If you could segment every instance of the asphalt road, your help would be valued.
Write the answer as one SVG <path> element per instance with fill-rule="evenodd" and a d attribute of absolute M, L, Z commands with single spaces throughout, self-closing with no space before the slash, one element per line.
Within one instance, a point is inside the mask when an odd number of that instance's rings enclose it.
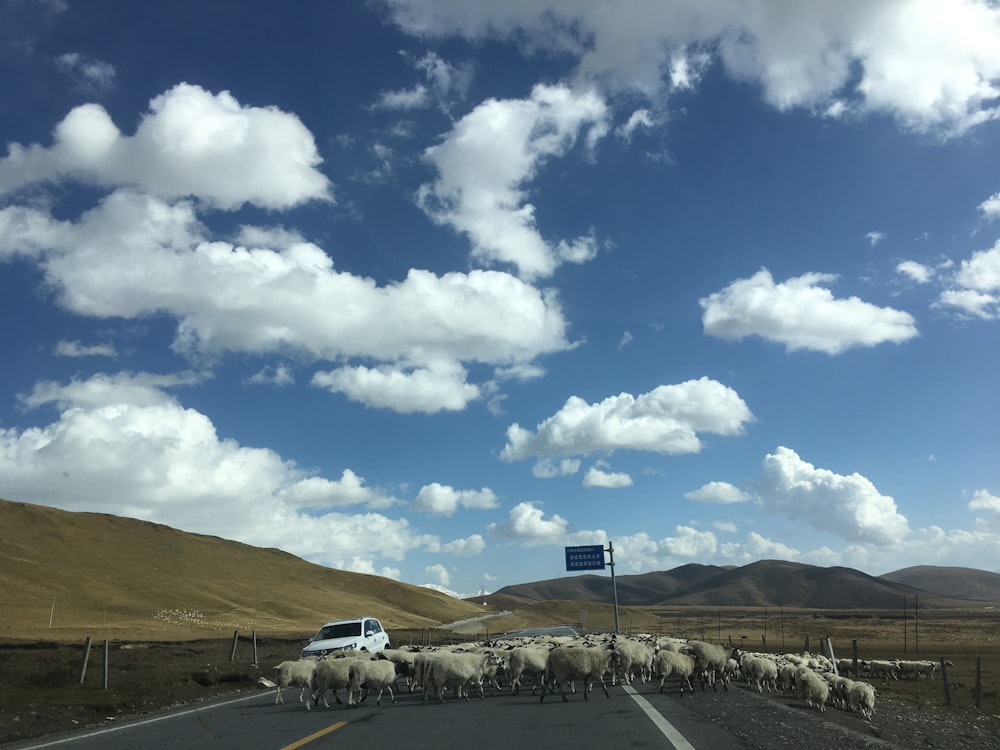
<path fill-rule="evenodd" d="M 297 700 L 298 690 L 285 689 L 285 705 L 274 705 L 274 690 L 208 704 L 200 704 L 126 724 L 15 746 L 19 748 L 142 750 L 183 747 L 187 750 L 241 750 L 261 748 L 280 750 L 331 748 L 405 748 L 409 750 L 474 747 L 478 750 L 524 750 L 541 747 L 582 748 L 675 748 L 679 750 L 741 750 L 745 746 L 725 729 L 691 711 L 675 697 L 659 694 L 654 684 L 609 687 L 611 698 L 606 698 L 598 685 L 587 701 L 578 693 L 564 703 L 558 695 L 548 695 L 543 703 L 525 691 L 521 695 L 499 694 L 480 700 L 421 703 L 420 696 L 403 691 L 394 705 L 385 694 L 381 706 L 375 706 L 373 694 L 356 710 L 339 705 L 307 711 Z"/>

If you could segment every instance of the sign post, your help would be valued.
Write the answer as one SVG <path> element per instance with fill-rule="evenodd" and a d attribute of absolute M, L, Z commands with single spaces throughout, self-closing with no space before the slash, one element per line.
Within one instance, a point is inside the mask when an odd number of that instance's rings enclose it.
<path fill-rule="evenodd" d="M 620 628 L 619 624 L 618 601 L 614 569 L 613 543 L 609 541 L 607 550 L 601 545 L 589 545 L 565 547 L 566 565 L 566 571 L 597 570 L 603 570 L 608 566 L 611 570 L 611 577 L 614 599 L 615 634 L 619 632 Z M 606 565 L 604 553 L 609 553 L 610 558 Z"/>

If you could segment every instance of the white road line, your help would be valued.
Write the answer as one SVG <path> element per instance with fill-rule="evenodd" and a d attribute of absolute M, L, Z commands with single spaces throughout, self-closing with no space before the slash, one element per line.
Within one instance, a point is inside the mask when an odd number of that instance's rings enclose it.
<path fill-rule="evenodd" d="M 213 703 L 138 721 L 126 723 L 98 730 L 76 734 L 72 736 L 28 746 L 24 746 L 23 750 L 37 750 L 62 744 L 71 743 L 114 732 L 154 723 L 187 715 L 249 700 L 260 697 L 261 693 L 257 693 L 235 699 L 217 703 Z"/>
<path fill-rule="evenodd" d="M 624 690 L 646 714 L 676 750 L 695 750 L 685 737 L 643 697 L 636 692 L 630 685 L 623 685 Z"/>

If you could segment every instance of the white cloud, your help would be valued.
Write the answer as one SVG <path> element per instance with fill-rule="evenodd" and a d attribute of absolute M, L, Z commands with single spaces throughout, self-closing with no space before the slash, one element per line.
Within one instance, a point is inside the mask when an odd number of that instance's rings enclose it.
<path fill-rule="evenodd" d="M 984 319 L 994 319 L 1000 316 L 1000 240 L 991 249 L 974 252 L 970 259 L 962 261 L 954 277 L 955 288 L 946 289 L 940 296 L 937 305 L 957 308 L 970 315 Z"/>
<path fill-rule="evenodd" d="M 716 554 L 718 543 L 715 534 L 709 531 L 700 531 L 688 526 L 678 525 L 675 529 L 676 536 L 664 538 L 660 543 L 662 549 L 666 554 L 682 558 L 703 558 Z"/>
<path fill-rule="evenodd" d="M 162 388 L 194 382 L 193 375 L 160 376 L 141 373 L 97 376 L 63 385 L 43 381 L 21 400 L 29 409 L 52 403 L 61 411 L 53 423 L 24 429 L 0 428 L 0 483 L 11 497 L 70 510 L 87 510 L 156 521 L 182 530 L 215 535 L 259 546 L 279 548 L 323 564 L 345 564 L 354 556 L 380 556 L 399 561 L 408 551 L 440 543 L 436 536 L 417 533 L 406 520 L 371 512 L 352 514 L 329 510 L 331 506 L 353 504 L 380 506 L 395 502 L 390 496 L 365 486 L 363 479 L 347 469 L 336 482 L 313 475 L 268 449 L 248 447 L 218 435 L 208 416 L 182 404 Z"/>
<path fill-rule="evenodd" d="M 897 264 L 896 269 L 897 273 L 904 275 L 916 282 L 922 284 L 929 282 L 932 278 L 934 274 L 934 270 L 927 266 L 914 261 L 904 261 Z"/>
<path fill-rule="evenodd" d="M 633 335 L 629 331 L 625 331 L 622 336 L 621 340 L 619 341 L 618 348 L 620 350 L 622 349 L 634 340 Z"/>
<path fill-rule="evenodd" d="M 507 430 L 508 442 L 501 454 L 502 459 L 509 461 L 536 456 L 564 456 L 622 449 L 643 450 L 667 454 L 697 453 L 703 445 L 697 433 L 705 432 L 723 435 L 742 434 L 744 424 L 754 418 L 749 409 L 736 392 L 716 381 L 705 377 L 674 385 L 661 385 L 648 393 L 635 396 L 625 393 L 610 397 L 597 404 L 589 404 L 579 397 L 570 397 L 559 411 L 539 424 L 534 433 L 513 423 Z"/>
<path fill-rule="evenodd" d="M 755 484 L 759 507 L 766 513 L 779 515 L 802 522 L 816 529 L 833 532 L 848 541 L 881 545 L 891 545 L 904 541 L 911 533 L 906 517 L 899 513 L 893 498 L 880 494 L 870 480 L 856 473 L 845 476 L 815 466 L 803 460 L 791 448 L 779 447 L 765 458 L 763 475 Z"/>
<path fill-rule="evenodd" d="M 460 508 L 489 509 L 498 507 L 499 503 L 495 493 L 487 487 L 480 490 L 457 490 L 452 487 L 440 484 L 435 482 L 424 486 L 420 489 L 416 498 L 410 507 L 416 511 L 425 512 L 440 515 L 452 515 Z"/>
<path fill-rule="evenodd" d="M 113 358 L 117 358 L 117 353 L 113 344 L 104 344 L 84 345 L 77 341 L 72 341 L 60 340 L 54 348 L 54 352 L 57 356 L 61 356 L 75 358 L 82 357 L 97 356 Z"/>
<path fill-rule="evenodd" d="M 276 366 L 267 366 L 245 380 L 244 383 L 255 385 L 285 386 L 295 384 L 294 376 L 291 368 L 285 364 L 280 364 Z"/>
<path fill-rule="evenodd" d="M 881 241 L 885 239 L 887 235 L 883 232 L 877 230 L 868 232 L 865 236 L 869 242 L 872 247 L 877 246 Z"/>
<path fill-rule="evenodd" d="M 404 280 L 378 287 L 373 280 L 337 271 L 325 251 L 286 232 L 244 228 L 243 235 L 285 243 L 279 250 L 211 241 L 198 221 L 191 203 L 168 204 L 152 197 L 117 191 L 75 222 L 59 221 L 43 212 L 21 206 L 0 209 L 0 261 L 18 256 L 37 262 L 65 309 L 86 316 L 131 318 L 166 313 L 179 319 L 174 350 L 194 359 L 234 352 L 261 354 L 292 351 L 306 359 L 344 362 L 340 370 L 318 373 L 315 383 L 370 404 L 408 411 L 456 410 L 480 395 L 478 387 L 464 382 L 464 361 L 494 364 L 511 372 L 532 373 L 531 361 L 540 354 L 568 349 L 565 319 L 554 293 L 539 290 L 499 270 L 439 275 L 412 268 Z M 380 363 L 373 367 L 351 364 L 352 357 Z"/>
<path fill-rule="evenodd" d="M 633 111 L 626 123 L 618 127 L 615 132 L 620 137 L 627 141 L 631 141 L 632 136 L 636 130 L 640 128 L 649 129 L 653 128 L 658 122 L 648 109 L 643 108 Z"/>
<path fill-rule="evenodd" d="M 711 524 L 716 530 L 722 533 L 735 533 L 739 529 L 735 523 L 727 521 L 715 521 Z"/>
<path fill-rule="evenodd" d="M 439 145 L 428 148 L 423 156 L 438 171 L 437 181 L 420 186 L 418 204 L 437 223 L 447 225 L 468 236 L 472 244 L 472 257 L 482 264 L 509 263 L 516 266 L 521 277 L 530 278 L 550 276 L 557 266 L 565 262 L 585 262 L 597 253 L 596 239 L 587 233 L 571 241 L 546 242 L 536 225 L 535 207 L 526 201 L 525 183 L 533 179 L 547 159 L 567 153 L 584 131 L 591 145 L 606 132 L 608 112 L 604 101 L 592 92 L 576 92 L 566 86 L 535 86 L 529 100 L 486 100 L 461 119 Z"/>
<path fill-rule="evenodd" d="M 782 110 L 800 106 L 822 114 L 835 103 L 862 112 L 886 112 L 908 128 L 956 133 L 995 117 L 1000 73 L 1000 8 L 981 0 L 898 0 L 884 3 L 764 0 L 708 3 L 698 0 L 636 2 L 627 13 L 616 0 L 548 0 L 544 2 L 484 4 L 453 0 L 426 3 L 415 0 L 389 0 L 394 21 L 405 30 L 419 36 L 497 37 L 522 41 L 529 50 L 540 46 L 576 57 L 577 77 L 658 99 L 672 87 L 691 87 L 707 64 L 711 50 L 732 77 L 759 85 L 765 100 Z M 696 72 L 678 76 L 678 59 Z"/>
<path fill-rule="evenodd" d="M 478 534 L 474 534 L 464 539 L 457 539 L 447 543 L 438 545 L 428 545 L 428 551 L 435 553 L 445 553 L 454 555 L 460 557 L 470 557 L 479 555 L 486 549 L 486 543 L 482 536 Z"/>
<path fill-rule="evenodd" d="M 1000 513 L 1000 498 L 983 489 L 974 491 L 973 497 L 968 506 L 970 510 L 986 510 Z"/>
<path fill-rule="evenodd" d="M 725 504 L 745 502 L 751 500 L 752 496 L 733 485 L 725 482 L 714 481 L 704 485 L 698 489 L 684 494 L 685 498 L 699 502 Z"/>
<path fill-rule="evenodd" d="M 521 502 L 510 510 L 508 523 L 491 523 L 488 527 L 489 533 L 516 541 L 526 546 L 536 546 L 546 544 L 561 544 L 567 535 L 568 521 L 555 513 L 546 521 L 541 510 L 532 502 Z"/>
<path fill-rule="evenodd" d="M 114 84 L 116 72 L 114 66 L 104 61 L 90 59 L 78 53 L 73 52 L 60 55 L 56 58 L 57 66 L 77 81 L 81 88 L 101 92 L 110 89 Z"/>
<path fill-rule="evenodd" d="M 221 209 L 235 209 L 247 202 L 273 209 L 287 208 L 311 199 L 330 200 L 330 184 L 318 168 L 321 162 L 312 135 L 296 116 L 274 108 L 244 107 L 226 91 L 215 95 L 191 84 L 180 84 L 150 101 L 150 110 L 142 118 L 134 136 L 123 136 L 104 108 L 97 104 L 78 105 L 55 128 L 53 146 L 10 144 L 8 156 L 0 161 L 0 194 L 37 182 L 77 179 L 104 187 L 131 186 L 164 199 L 193 196 Z"/>
<path fill-rule="evenodd" d="M 629 487 L 633 485 L 633 480 L 627 473 L 617 472 L 607 472 L 597 466 L 591 466 L 585 474 L 582 482 L 584 487 L 615 488 Z"/>
<path fill-rule="evenodd" d="M 991 220 L 1000 217 L 1000 191 L 992 195 L 978 206 L 985 218 Z"/>
<path fill-rule="evenodd" d="M 408 60 L 414 68 L 422 74 L 425 80 L 409 88 L 382 92 L 378 96 L 374 107 L 378 109 L 395 110 L 413 110 L 437 104 L 447 111 L 447 102 L 453 96 L 460 99 L 465 97 L 473 77 L 473 68 L 470 64 L 453 65 L 431 51 L 419 58 L 414 58 L 406 52 L 401 52 L 402 56 Z"/>
<path fill-rule="evenodd" d="M 580 459 L 562 459 L 557 462 L 550 458 L 541 458 L 532 469 L 533 475 L 540 478 L 550 478 L 575 474 L 579 471 L 581 463 Z"/>
<path fill-rule="evenodd" d="M 424 572 L 425 576 L 432 579 L 432 583 L 437 586 L 446 587 L 450 585 L 451 581 L 451 577 L 449 572 L 445 566 L 440 564 L 435 564 L 425 567 Z"/>
<path fill-rule="evenodd" d="M 724 289 L 699 300 L 703 310 L 703 325 L 707 334 L 730 340 L 739 340 L 752 335 L 784 344 L 789 351 L 806 349 L 834 355 L 856 346 L 872 346 L 887 342 L 902 342 L 919 335 L 913 317 L 908 313 L 891 308 L 874 306 L 855 297 L 837 300 L 828 289 L 821 285 L 833 282 L 836 277 L 828 274 L 810 273 L 775 284 L 769 272 L 763 269 L 750 278 L 737 280 Z"/>

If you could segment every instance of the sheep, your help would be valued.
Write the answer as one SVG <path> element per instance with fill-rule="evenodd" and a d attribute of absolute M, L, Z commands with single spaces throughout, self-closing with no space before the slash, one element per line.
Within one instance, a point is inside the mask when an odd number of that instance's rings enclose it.
<path fill-rule="evenodd" d="M 633 677 L 638 676 L 642 682 L 647 682 L 649 675 L 654 653 L 653 647 L 647 643 L 643 643 L 631 638 L 615 639 L 613 648 L 620 653 L 620 672 L 624 684 L 630 684 Z M 614 675 L 613 680 L 618 676 Z"/>
<path fill-rule="evenodd" d="M 759 693 L 764 693 L 764 687 L 767 687 L 768 692 L 772 692 L 772 686 L 776 686 L 778 677 L 777 664 L 769 659 L 751 654 L 743 654 L 741 661 L 741 672 L 749 685 L 755 685 Z"/>
<path fill-rule="evenodd" d="M 695 659 L 690 655 L 668 650 L 661 650 L 654 656 L 652 669 L 654 676 L 659 678 L 659 692 L 664 693 L 664 683 L 667 677 L 674 676 L 678 677 L 680 681 L 680 692 L 683 696 L 685 683 L 693 695 L 693 688 L 689 679 L 695 670 Z"/>
<path fill-rule="evenodd" d="M 726 674 L 726 664 L 729 658 L 724 648 L 718 645 L 696 640 L 689 640 L 683 648 L 682 652 L 691 654 L 695 660 L 695 671 L 700 675 L 702 690 L 704 690 L 706 680 L 712 685 L 713 691 L 717 691 L 717 681 L 721 681 L 725 690 L 728 691 L 728 678 Z"/>
<path fill-rule="evenodd" d="M 443 691 L 445 687 L 453 687 L 457 697 L 464 697 L 467 701 L 469 696 L 463 692 L 468 682 L 479 686 L 480 699 L 484 699 L 485 695 L 482 684 L 482 677 L 488 663 L 497 658 L 491 651 L 480 653 L 471 652 L 457 653 L 443 651 L 434 653 L 432 657 L 425 662 L 421 677 L 422 694 L 422 702 L 426 703 L 428 693 L 435 692 L 438 699 L 444 703 Z"/>
<path fill-rule="evenodd" d="M 413 675 L 415 662 L 420 652 L 415 649 L 385 649 L 379 653 L 380 658 L 388 660 L 397 665 L 397 673 L 405 678 L 407 686 L 412 690 Z"/>
<path fill-rule="evenodd" d="M 793 663 L 789 662 L 781 664 L 778 668 L 778 678 L 777 682 L 780 689 L 784 692 L 793 692 L 795 688 L 794 674 L 798 666 Z"/>
<path fill-rule="evenodd" d="M 547 648 L 525 647 L 516 647 L 509 652 L 508 659 L 512 694 L 519 695 L 522 678 L 526 673 L 532 675 L 534 680 L 531 693 L 535 695 L 535 690 L 542 681 L 545 671 L 546 662 L 551 649 Z"/>
<path fill-rule="evenodd" d="M 594 681 L 600 681 L 606 697 L 610 698 L 604 678 L 605 671 L 618 669 L 622 655 L 614 649 L 609 647 L 560 646 L 554 649 L 548 654 L 540 702 L 544 701 L 548 686 L 559 685 L 562 701 L 568 702 L 565 689 L 567 683 L 580 679 L 584 680 L 584 698 L 589 701 L 589 692 Z"/>
<path fill-rule="evenodd" d="M 898 661 L 899 676 L 909 678 L 918 678 L 925 677 L 934 678 L 938 669 L 938 664 L 933 661 L 922 660 L 922 661 Z"/>
<path fill-rule="evenodd" d="M 850 710 L 859 712 L 865 719 L 871 723 L 873 722 L 875 698 L 875 690 L 873 686 L 867 682 L 855 681 L 850 687 L 848 694 L 848 698 Z"/>
<path fill-rule="evenodd" d="M 348 707 L 357 709 L 359 702 L 354 701 L 354 695 L 362 688 L 377 690 L 376 705 L 380 706 L 383 692 L 387 689 L 393 703 L 397 702 L 391 687 L 399 676 L 399 665 L 389 660 L 379 659 L 373 660 L 355 660 L 350 663 L 348 673 Z"/>
<path fill-rule="evenodd" d="M 326 692 L 332 689 L 336 703 L 343 703 L 337 695 L 338 690 L 349 688 L 349 669 L 351 664 L 357 661 L 366 661 L 371 658 L 367 656 L 360 657 L 346 656 L 332 656 L 320 661 L 312 673 L 310 682 L 312 705 L 317 707 L 322 697 L 325 708 L 330 708 L 326 696 Z M 306 703 L 306 708 L 310 709 L 310 704 Z"/>
<path fill-rule="evenodd" d="M 881 677 L 885 678 L 898 679 L 898 662 L 894 661 L 877 660 L 873 660 L 865 663 L 870 677 Z"/>
<path fill-rule="evenodd" d="M 795 676 L 797 695 L 800 700 L 804 700 L 807 706 L 818 708 L 820 712 L 825 712 L 825 704 L 829 696 L 829 684 L 809 667 L 802 665 L 796 669 Z"/>
<path fill-rule="evenodd" d="M 282 692 L 282 687 L 301 686 L 299 701 L 302 702 L 306 690 L 309 686 L 313 671 L 319 661 L 319 657 L 308 657 L 303 659 L 282 662 L 273 668 L 275 674 L 276 690 L 275 704 L 284 704 Z"/>

